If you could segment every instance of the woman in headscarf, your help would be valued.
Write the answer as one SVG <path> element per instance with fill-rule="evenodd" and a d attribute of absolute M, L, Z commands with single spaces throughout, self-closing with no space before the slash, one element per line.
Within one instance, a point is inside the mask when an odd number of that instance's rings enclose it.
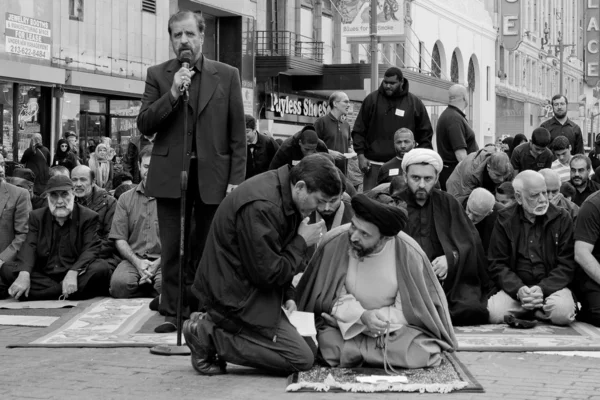
<path fill-rule="evenodd" d="M 66 167 L 70 173 L 72 169 L 79 164 L 76 157 L 70 150 L 69 142 L 65 139 L 59 139 L 52 166 L 60 165 Z"/>
<path fill-rule="evenodd" d="M 108 191 L 112 189 L 113 171 L 113 164 L 109 157 L 109 152 L 107 146 L 101 143 L 97 145 L 94 153 L 90 155 L 89 164 L 90 169 L 94 172 L 96 185 Z"/>
<path fill-rule="evenodd" d="M 110 137 L 102 137 L 101 139 L 101 143 L 105 145 L 108 151 L 107 160 L 114 162 L 115 160 L 116 153 L 114 149 L 112 147 L 112 142 Z"/>

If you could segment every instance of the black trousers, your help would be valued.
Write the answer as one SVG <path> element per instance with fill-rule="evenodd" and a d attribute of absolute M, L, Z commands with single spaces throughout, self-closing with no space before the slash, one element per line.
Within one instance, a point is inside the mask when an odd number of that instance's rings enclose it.
<path fill-rule="evenodd" d="M 102 260 L 96 260 L 89 265 L 77 278 L 77 291 L 67 297 L 71 300 L 80 300 L 87 299 L 99 296 L 108 296 L 108 290 L 112 271 L 110 264 Z M 41 271 L 34 269 L 30 274 L 30 289 L 28 297 L 21 296 L 20 300 L 58 300 L 62 293 L 62 282 L 67 272 L 59 274 L 47 274 Z M 17 278 L 19 274 L 16 263 L 12 262 L 4 264 L 0 270 L 0 298 L 4 298 L 8 297 L 8 289 Z"/>
<path fill-rule="evenodd" d="M 198 310 L 197 299 L 191 293 L 191 286 L 194 280 L 198 263 L 201 257 L 211 224 L 219 204 L 206 204 L 201 200 L 198 185 L 196 160 L 192 159 L 188 181 L 185 216 L 186 226 L 185 230 L 186 234 L 184 273 L 184 305 L 183 314 L 186 319 L 191 312 Z M 179 295 L 178 285 L 180 237 L 180 219 L 181 199 L 157 198 L 157 209 L 161 247 L 161 262 L 162 280 L 161 297 L 159 307 L 159 312 L 166 317 L 175 317 Z"/>
<path fill-rule="evenodd" d="M 576 296 L 581 304 L 581 310 L 577 316 L 578 320 L 589 323 L 598 327 L 600 327 L 600 285 L 587 275 L 587 274 L 581 267 L 576 274 L 576 281 L 578 285 Z"/>
<path fill-rule="evenodd" d="M 452 173 L 456 167 L 456 165 L 449 166 L 445 164 L 444 164 L 442 170 L 439 175 L 439 182 L 441 190 L 446 191 L 446 183 Z"/>

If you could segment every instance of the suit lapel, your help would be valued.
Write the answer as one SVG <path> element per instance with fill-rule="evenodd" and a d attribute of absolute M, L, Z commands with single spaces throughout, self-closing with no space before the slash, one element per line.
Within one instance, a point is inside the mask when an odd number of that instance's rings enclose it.
<path fill-rule="evenodd" d="M 0 217 L 1 217 L 8 201 L 9 195 L 7 184 L 4 182 L 0 181 Z"/>
<path fill-rule="evenodd" d="M 205 58 L 202 68 L 203 68 L 201 80 L 200 90 L 197 114 L 193 115 L 200 115 L 212 97 L 217 87 L 220 80 L 212 60 Z"/>

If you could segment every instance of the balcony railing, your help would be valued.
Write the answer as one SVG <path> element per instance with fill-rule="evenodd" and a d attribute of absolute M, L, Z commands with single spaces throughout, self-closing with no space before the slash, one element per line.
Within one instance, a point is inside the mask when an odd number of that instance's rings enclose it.
<path fill-rule="evenodd" d="M 256 31 L 257 52 L 257 56 L 294 56 L 323 63 L 323 42 L 315 41 L 310 38 L 302 36 L 290 31 Z"/>

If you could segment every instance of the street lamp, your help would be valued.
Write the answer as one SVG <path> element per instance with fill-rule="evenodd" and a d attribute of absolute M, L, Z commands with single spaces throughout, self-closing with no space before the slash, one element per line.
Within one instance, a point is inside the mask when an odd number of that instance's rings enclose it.
<path fill-rule="evenodd" d="M 550 31 L 548 27 L 547 23 L 545 23 L 544 32 L 543 30 L 544 36 L 541 41 L 541 49 L 544 50 L 544 45 L 547 45 L 549 47 L 555 48 L 555 53 L 561 53 L 558 56 L 560 65 L 559 70 L 559 94 L 564 95 L 563 90 L 564 61 L 563 58 L 564 49 L 567 47 L 573 47 L 571 56 L 573 55 L 573 51 L 576 44 L 564 44 L 563 41 L 564 22 L 562 8 L 561 10 L 560 17 L 561 25 L 561 29 L 558 33 L 557 40 L 558 44 L 548 44 L 548 38 Z"/>

